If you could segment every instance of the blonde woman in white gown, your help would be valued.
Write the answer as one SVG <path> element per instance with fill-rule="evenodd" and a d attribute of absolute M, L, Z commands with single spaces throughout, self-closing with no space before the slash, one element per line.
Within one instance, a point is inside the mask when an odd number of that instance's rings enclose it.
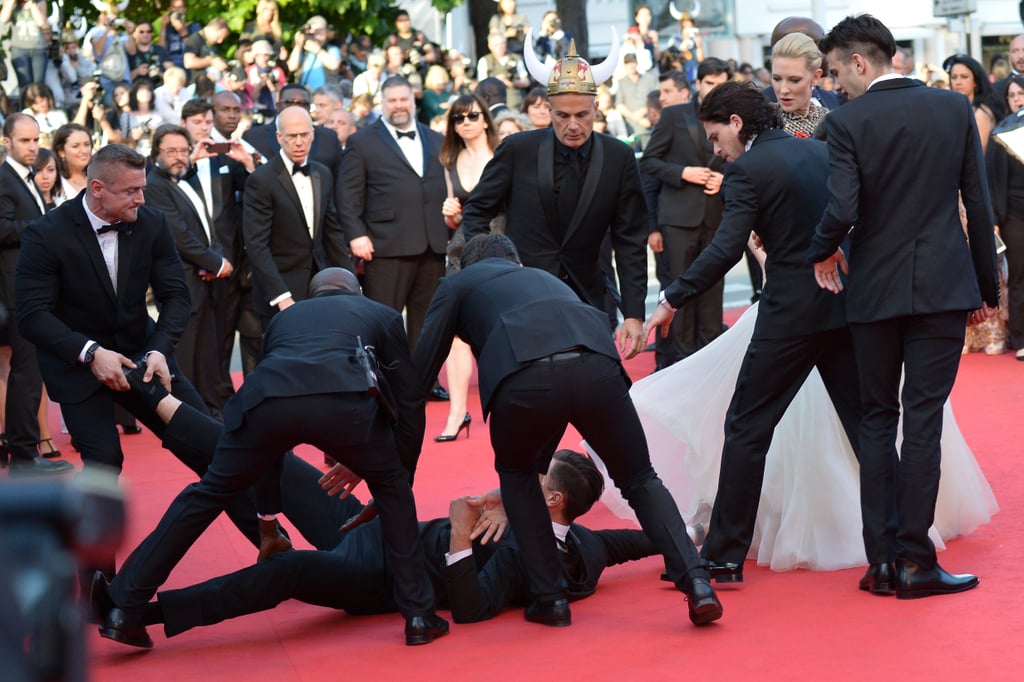
<path fill-rule="evenodd" d="M 832 570 L 867 565 L 862 535 L 857 461 L 817 370 L 813 370 L 777 427 L 768 454 L 754 538 L 747 558 L 778 571 L 795 569 Z M 743 314 L 734 326 L 701 351 L 634 384 L 630 392 L 647 436 L 652 464 L 673 495 L 689 528 L 707 528 L 717 488 L 724 436 L 723 425 L 741 363 L 752 334 L 757 313 L 756 304 Z M 966 534 L 988 521 L 999 508 L 991 489 L 958 428 L 949 401 L 944 410 L 940 488 L 931 538 L 939 550 L 944 549 L 943 541 Z M 618 517 L 633 518 L 631 510 L 608 478 L 602 500 Z"/>

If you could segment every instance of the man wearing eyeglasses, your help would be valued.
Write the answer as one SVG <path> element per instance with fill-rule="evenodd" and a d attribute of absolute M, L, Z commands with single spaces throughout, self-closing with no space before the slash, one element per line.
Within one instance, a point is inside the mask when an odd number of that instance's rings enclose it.
<path fill-rule="evenodd" d="M 134 39 L 134 45 L 125 46 L 128 53 L 129 66 L 132 80 L 139 78 L 148 78 L 157 86 L 161 84 L 163 72 L 174 65 L 170 53 L 164 48 L 154 43 L 154 32 L 152 23 L 148 21 L 142 21 L 136 25 L 132 35 Z"/>

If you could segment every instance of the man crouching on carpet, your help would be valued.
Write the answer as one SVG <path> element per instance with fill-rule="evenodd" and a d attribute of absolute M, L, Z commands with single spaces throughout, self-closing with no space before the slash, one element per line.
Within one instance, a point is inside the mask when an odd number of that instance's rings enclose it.
<path fill-rule="evenodd" d="M 274 316 L 263 337 L 263 358 L 236 395 L 225 406 L 224 423 L 211 464 L 199 483 L 183 489 L 154 530 L 129 557 L 108 587 L 109 602 L 101 611 L 100 635 L 129 645 L 148 648 L 153 646 L 144 626 L 144 607 L 197 538 L 235 496 L 280 462 L 284 452 L 301 443 L 311 443 L 365 479 L 380 512 L 382 541 L 394 574 L 395 602 L 406 621 L 405 634 L 408 645 L 426 644 L 448 632 L 448 622 L 434 614 L 434 592 L 427 574 L 410 483 L 423 438 L 423 403 L 404 397 L 413 395 L 415 376 L 401 317 L 389 308 L 361 296 L 353 274 L 336 268 L 319 272 L 310 286 L 315 295 Z M 133 390 L 148 393 L 148 403 L 156 410 L 165 390 L 156 382 L 142 382 L 139 368 L 126 372 Z M 383 400 L 389 384 L 398 400 Z"/>

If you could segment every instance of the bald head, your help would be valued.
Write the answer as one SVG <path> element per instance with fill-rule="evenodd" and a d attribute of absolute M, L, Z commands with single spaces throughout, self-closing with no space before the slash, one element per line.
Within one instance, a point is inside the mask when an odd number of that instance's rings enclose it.
<path fill-rule="evenodd" d="M 357 277 L 349 270 L 337 267 L 331 267 L 318 272 L 311 281 L 309 287 L 309 296 L 314 297 L 325 292 L 339 291 L 360 294 L 362 290 Z"/>
<path fill-rule="evenodd" d="M 791 16 L 783 19 L 776 25 L 772 33 L 769 46 L 773 47 L 780 40 L 787 35 L 794 33 L 802 33 L 812 38 L 817 43 L 821 41 L 824 37 L 825 33 L 824 29 L 818 23 L 812 19 L 807 17 Z"/>

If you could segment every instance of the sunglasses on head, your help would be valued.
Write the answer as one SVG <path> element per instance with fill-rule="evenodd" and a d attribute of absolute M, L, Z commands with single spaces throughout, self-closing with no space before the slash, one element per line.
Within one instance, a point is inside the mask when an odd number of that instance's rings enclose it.
<path fill-rule="evenodd" d="M 455 124 L 460 124 L 467 119 L 472 122 L 476 122 L 482 115 L 482 113 L 474 111 L 463 114 L 455 114 L 452 118 Z"/>

